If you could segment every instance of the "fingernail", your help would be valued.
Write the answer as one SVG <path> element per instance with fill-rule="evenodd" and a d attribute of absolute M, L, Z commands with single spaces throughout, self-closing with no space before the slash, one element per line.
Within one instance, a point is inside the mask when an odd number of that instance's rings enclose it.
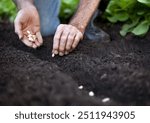
<path fill-rule="evenodd" d="M 38 47 L 35 45 L 31 46 L 35 49 Z"/>
<path fill-rule="evenodd" d="M 66 51 L 65 50 L 65 55 L 68 55 L 70 53 Z"/>
<path fill-rule="evenodd" d="M 55 55 L 58 55 L 58 51 L 56 49 L 54 52 Z"/>
<path fill-rule="evenodd" d="M 64 56 L 64 53 L 60 52 L 59 54 L 60 56 Z"/>
<path fill-rule="evenodd" d="M 32 48 L 37 49 L 37 47 L 34 47 Z"/>

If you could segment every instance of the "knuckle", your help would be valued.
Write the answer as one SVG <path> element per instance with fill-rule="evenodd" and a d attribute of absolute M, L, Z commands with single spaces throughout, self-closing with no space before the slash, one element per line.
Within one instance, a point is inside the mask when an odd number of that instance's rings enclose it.
<path fill-rule="evenodd" d="M 58 27 L 58 29 L 60 29 L 64 27 L 64 24 L 60 24 Z"/>
<path fill-rule="evenodd" d="M 81 37 L 83 37 L 83 36 L 82 32 L 78 31 L 78 35 Z"/>
<path fill-rule="evenodd" d="M 73 36 L 69 36 L 68 39 L 70 41 L 74 40 L 74 36 L 72 35 Z"/>

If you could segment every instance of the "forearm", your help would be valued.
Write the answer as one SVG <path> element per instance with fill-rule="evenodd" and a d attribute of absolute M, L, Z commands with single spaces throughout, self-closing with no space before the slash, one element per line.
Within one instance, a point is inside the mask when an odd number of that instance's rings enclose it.
<path fill-rule="evenodd" d="M 80 3 L 76 13 L 73 17 L 70 22 L 70 24 L 76 27 L 83 33 L 84 33 L 85 29 L 87 26 L 92 16 L 96 10 L 101 0 L 80 0 Z"/>
<path fill-rule="evenodd" d="M 28 5 L 33 5 L 34 1 L 35 0 L 13 0 L 16 5 L 18 9 L 19 10 L 23 8 L 30 6 Z"/>

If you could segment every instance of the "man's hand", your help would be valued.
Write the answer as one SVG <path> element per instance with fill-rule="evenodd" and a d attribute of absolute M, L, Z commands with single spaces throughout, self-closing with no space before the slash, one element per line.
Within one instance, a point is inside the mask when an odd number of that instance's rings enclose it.
<path fill-rule="evenodd" d="M 69 54 L 69 53 L 75 49 L 80 41 L 81 40 L 83 39 L 83 33 L 74 26 L 70 25 L 62 24 L 60 24 L 57 29 L 54 37 L 53 44 L 53 51 L 52 51 L 55 55 L 59 54 L 61 56 Z"/>
<path fill-rule="evenodd" d="M 24 8 L 20 9 L 14 22 L 15 30 L 16 34 L 18 35 L 20 40 L 22 40 L 23 43 L 28 46 L 34 48 L 36 48 L 42 45 L 43 41 L 40 31 L 40 22 L 38 13 L 36 9 L 33 5 L 31 5 Z M 28 31 L 32 32 L 31 33 L 31 34 L 36 35 L 36 40 L 33 42 L 29 41 L 28 36 L 27 30 Z"/>

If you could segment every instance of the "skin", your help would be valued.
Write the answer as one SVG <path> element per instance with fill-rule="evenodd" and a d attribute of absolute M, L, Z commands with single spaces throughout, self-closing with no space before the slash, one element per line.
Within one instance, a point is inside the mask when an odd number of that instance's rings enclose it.
<path fill-rule="evenodd" d="M 38 12 L 33 3 L 33 0 L 16 0 L 13 2 L 15 2 L 18 8 L 18 13 L 14 22 L 15 30 L 15 31 L 19 38 L 26 46 L 36 49 L 36 48 L 41 46 L 43 44 L 43 40 L 40 32 L 40 21 Z M 36 35 L 37 39 L 33 42 L 29 41 L 27 37 L 27 30 L 31 32 L 31 34 L 32 34 Z"/>
<path fill-rule="evenodd" d="M 92 16 L 96 10 L 100 2 L 100 0 L 80 0 L 80 3 L 76 13 L 68 24 L 60 24 L 57 28 L 56 32 L 54 36 L 53 43 L 53 48 L 52 53 L 56 54 L 54 55 L 59 55 L 61 56 L 66 55 L 73 51 L 77 46 L 82 39 L 86 28 Z M 14 23 L 15 27 L 15 31 L 24 44 L 30 47 L 35 48 L 36 48 L 42 45 L 43 41 L 40 31 L 40 22 L 38 13 L 33 3 L 34 0 L 14 0 L 19 10 L 16 18 Z M 26 36 L 27 35 L 26 32 L 28 30 L 32 32 L 32 34 L 36 34 L 37 38 L 36 42 L 35 43 L 29 42 Z M 87 13 L 89 14 L 84 14 Z"/>

